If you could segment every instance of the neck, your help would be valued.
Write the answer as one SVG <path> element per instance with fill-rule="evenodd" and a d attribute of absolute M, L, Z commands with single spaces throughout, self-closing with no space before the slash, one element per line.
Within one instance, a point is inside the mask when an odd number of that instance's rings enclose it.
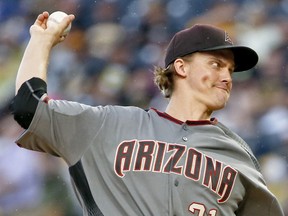
<path fill-rule="evenodd" d="M 209 110 L 204 106 L 196 102 L 192 102 L 184 98 L 178 97 L 174 97 L 172 96 L 165 111 L 166 113 L 175 118 L 184 122 L 188 120 L 196 121 L 199 120 L 210 120 L 212 113 L 213 112 Z"/>

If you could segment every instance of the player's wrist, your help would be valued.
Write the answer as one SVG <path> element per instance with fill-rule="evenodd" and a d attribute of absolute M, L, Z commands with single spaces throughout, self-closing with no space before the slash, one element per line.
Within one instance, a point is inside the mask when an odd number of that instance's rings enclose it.
<path fill-rule="evenodd" d="M 43 35 L 37 34 L 33 34 L 35 35 L 31 35 L 30 42 L 29 42 L 32 47 L 36 49 L 39 49 L 43 51 L 48 51 L 53 47 L 54 41 L 52 36 L 48 37 Z"/>

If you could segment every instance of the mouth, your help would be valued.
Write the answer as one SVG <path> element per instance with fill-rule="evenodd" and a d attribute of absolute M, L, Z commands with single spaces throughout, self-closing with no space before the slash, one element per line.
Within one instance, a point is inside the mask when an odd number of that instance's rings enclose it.
<path fill-rule="evenodd" d="M 217 88 L 223 90 L 228 93 L 230 93 L 230 91 L 226 85 L 216 85 L 218 86 L 214 86 Z"/>

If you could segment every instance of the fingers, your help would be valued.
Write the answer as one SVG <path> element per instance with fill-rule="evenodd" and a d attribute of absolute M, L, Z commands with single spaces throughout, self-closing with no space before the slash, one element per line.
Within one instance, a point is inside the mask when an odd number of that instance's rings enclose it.
<path fill-rule="evenodd" d="M 34 24 L 41 26 L 42 25 L 47 23 L 47 20 L 49 16 L 49 13 L 46 11 L 45 11 L 41 14 L 39 14 Z"/>
<path fill-rule="evenodd" d="M 53 45 L 53 46 L 64 41 L 66 37 L 70 30 L 72 21 L 75 19 L 75 15 L 71 14 L 65 17 L 61 22 L 57 23 L 57 22 L 51 25 L 47 25 L 49 16 L 49 12 L 45 11 L 44 12 L 38 15 L 36 20 L 34 24 L 30 27 L 30 32 L 31 36 L 41 38 L 42 42 L 44 40 L 48 43 L 54 44 Z"/>
<path fill-rule="evenodd" d="M 46 11 L 42 12 L 44 13 L 39 14 L 34 24 L 35 25 L 42 27 L 44 29 L 48 28 L 47 27 L 47 22 L 49 17 L 49 13 Z M 75 18 L 76 17 L 72 14 L 70 14 L 62 20 L 59 24 L 59 29 L 63 30 L 67 28 L 72 22 Z"/>
<path fill-rule="evenodd" d="M 67 36 L 68 35 L 64 35 L 60 36 L 59 42 L 63 42 Z"/>
<path fill-rule="evenodd" d="M 67 27 L 68 29 L 69 24 L 70 26 L 72 22 L 75 18 L 76 17 L 72 14 L 69 15 L 62 20 L 59 24 L 59 28 L 64 31 Z"/>

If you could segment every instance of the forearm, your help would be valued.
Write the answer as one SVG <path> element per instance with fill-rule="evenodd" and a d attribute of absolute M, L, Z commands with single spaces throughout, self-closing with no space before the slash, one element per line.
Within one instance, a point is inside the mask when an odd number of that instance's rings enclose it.
<path fill-rule="evenodd" d="M 63 31 L 70 25 L 74 18 L 74 15 L 67 15 L 61 22 L 54 25 L 47 26 L 47 21 L 50 13 L 46 12 L 39 14 L 34 24 L 30 28 L 30 33 L 31 37 L 23 56 L 19 67 L 18 72 L 16 79 L 16 94 L 23 83 L 28 80 L 34 77 L 39 78 L 46 81 L 49 57 L 52 47 L 59 43 L 64 41 L 66 36 L 63 36 Z"/>
<path fill-rule="evenodd" d="M 33 77 L 37 77 L 40 78 L 45 81 L 47 80 L 47 71 L 49 59 L 49 57 L 53 44 L 50 42 L 37 35 L 37 36 L 34 37 L 32 36 L 27 46 L 25 51 L 21 62 L 19 67 L 16 79 L 16 94 L 23 83 Z"/>

